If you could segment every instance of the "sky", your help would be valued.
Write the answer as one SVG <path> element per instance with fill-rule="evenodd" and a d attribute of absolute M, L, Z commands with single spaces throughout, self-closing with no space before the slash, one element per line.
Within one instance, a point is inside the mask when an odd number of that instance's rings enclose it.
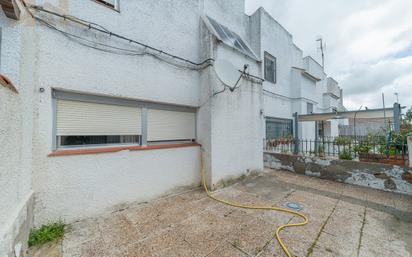
<path fill-rule="evenodd" d="M 305 56 L 310 55 L 321 63 L 321 54 L 317 40 L 321 36 L 326 45 L 325 52 L 325 70 L 328 75 L 336 79 L 344 91 L 344 105 L 349 109 L 357 109 L 361 106 L 371 108 L 382 108 L 382 92 L 385 96 L 385 105 L 390 108 L 396 99 L 395 93 L 398 93 L 400 105 L 410 107 L 412 103 L 412 0 L 246 0 L 246 13 L 251 14 L 261 6 L 268 12 L 293 35 L 294 42 L 303 50 Z"/>

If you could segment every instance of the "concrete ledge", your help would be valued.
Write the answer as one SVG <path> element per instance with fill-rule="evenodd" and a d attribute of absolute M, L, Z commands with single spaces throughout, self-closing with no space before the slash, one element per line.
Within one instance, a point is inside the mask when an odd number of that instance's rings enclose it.
<path fill-rule="evenodd" d="M 27 244 L 28 240 L 29 233 L 32 226 L 33 220 L 33 192 L 30 192 L 21 203 L 10 216 L 10 219 L 3 224 L 1 224 L 0 231 L 0 256 L 4 257 L 13 256 L 25 256 L 24 253 L 28 246 Z"/>
<path fill-rule="evenodd" d="M 139 146 L 124 146 L 100 147 L 86 148 L 68 149 L 58 150 L 54 151 L 47 156 L 51 157 L 62 156 L 72 155 L 93 154 L 106 153 L 110 153 L 128 150 L 131 151 L 155 150 L 162 149 L 178 148 L 187 147 L 200 147 L 201 145 L 197 143 L 182 143 L 178 144 L 161 144 L 157 145 Z"/>
<path fill-rule="evenodd" d="M 316 157 L 300 156 L 276 153 L 264 152 L 264 163 L 265 167 L 276 169 L 282 169 L 291 171 L 300 174 L 317 177 L 334 181 L 351 184 L 369 187 L 382 190 L 405 194 L 412 195 L 412 169 L 393 165 L 376 163 L 341 160 L 337 160 L 321 159 Z"/>

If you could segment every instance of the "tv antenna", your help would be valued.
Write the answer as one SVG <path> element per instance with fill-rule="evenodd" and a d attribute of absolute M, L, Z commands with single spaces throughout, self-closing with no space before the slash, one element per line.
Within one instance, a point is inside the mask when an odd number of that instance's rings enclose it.
<path fill-rule="evenodd" d="M 324 43 L 322 37 L 320 37 L 315 41 L 318 41 L 320 45 L 320 49 L 322 58 L 322 66 L 324 69 L 324 61 L 325 57 L 324 56 L 324 52 L 326 47 L 326 43 Z"/>

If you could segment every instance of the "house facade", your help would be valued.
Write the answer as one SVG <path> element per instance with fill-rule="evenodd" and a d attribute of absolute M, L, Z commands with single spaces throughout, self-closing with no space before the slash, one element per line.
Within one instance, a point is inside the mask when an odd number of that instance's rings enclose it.
<path fill-rule="evenodd" d="M 3 162 L 1 168 L 1 204 L 0 223 L 5 224 L 0 231 L 0 255 L 11 253 L 19 243 L 23 244 L 28 228 L 60 219 L 69 222 L 121 207 L 125 202 L 146 201 L 166 194 L 180 191 L 200 184 L 200 166 L 204 164 L 208 185 L 218 187 L 221 181 L 263 168 L 263 139 L 292 136 L 295 132 L 292 125 L 293 113 L 329 112 L 335 109 L 343 109 L 342 92 L 335 81 L 327 76 L 321 66 L 312 57 L 303 57 L 302 52 L 293 42 L 292 36 L 262 8 L 250 15 L 245 15 L 243 0 L 228 0 L 165 1 L 161 5 L 152 1 L 92 0 L 85 1 L 35 0 L 23 2 L 10 0 L 9 14 L 13 6 L 20 14 L 14 19 L 0 12 L 1 40 L 0 71 L 16 88 L 17 93 L 4 86 L 0 86 L 1 149 L 0 155 Z M 239 70 L 239 80 L 232 86 L 222 79 L 214 64 L 223 60 Z M 299 123 L 299 137 L 314 138 L 317 132 L 315 123 Z M 337 124 L 330 124 L 337 131 Z"/>

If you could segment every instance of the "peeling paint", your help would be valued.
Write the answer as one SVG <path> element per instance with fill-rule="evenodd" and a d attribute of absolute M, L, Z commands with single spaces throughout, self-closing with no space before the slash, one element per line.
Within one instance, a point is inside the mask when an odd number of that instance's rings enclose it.
<path fill-rule="evenodd" d="M 315 159 L 315 163 L 323 166 L 327 166 L 331 165 L 331 160 L 327 159 Z"/>
<path fill-rule="evenodd" d="M 378 163 L 367 163 L 352 161 L 339 160 L 321 159 L 313 157 L 306 157 L 275 153 L 264 153 L 265 166 L 269 164 L 269 167 L 275 169 L 282 169 L 305 175 L 356 185 L 405 194 L 412 195 L 412 185 L 408 180 L 408 176 L 412 173 L 410 169 L 398 166 Z"/>
<path fill-rule="evenodd" d="M 321 175 L 321 173 L 319 172 L 313 172 L 309 170 L 306 170 L 305 173 L 305 175 L 317 177 L 320 177 Z"/>

